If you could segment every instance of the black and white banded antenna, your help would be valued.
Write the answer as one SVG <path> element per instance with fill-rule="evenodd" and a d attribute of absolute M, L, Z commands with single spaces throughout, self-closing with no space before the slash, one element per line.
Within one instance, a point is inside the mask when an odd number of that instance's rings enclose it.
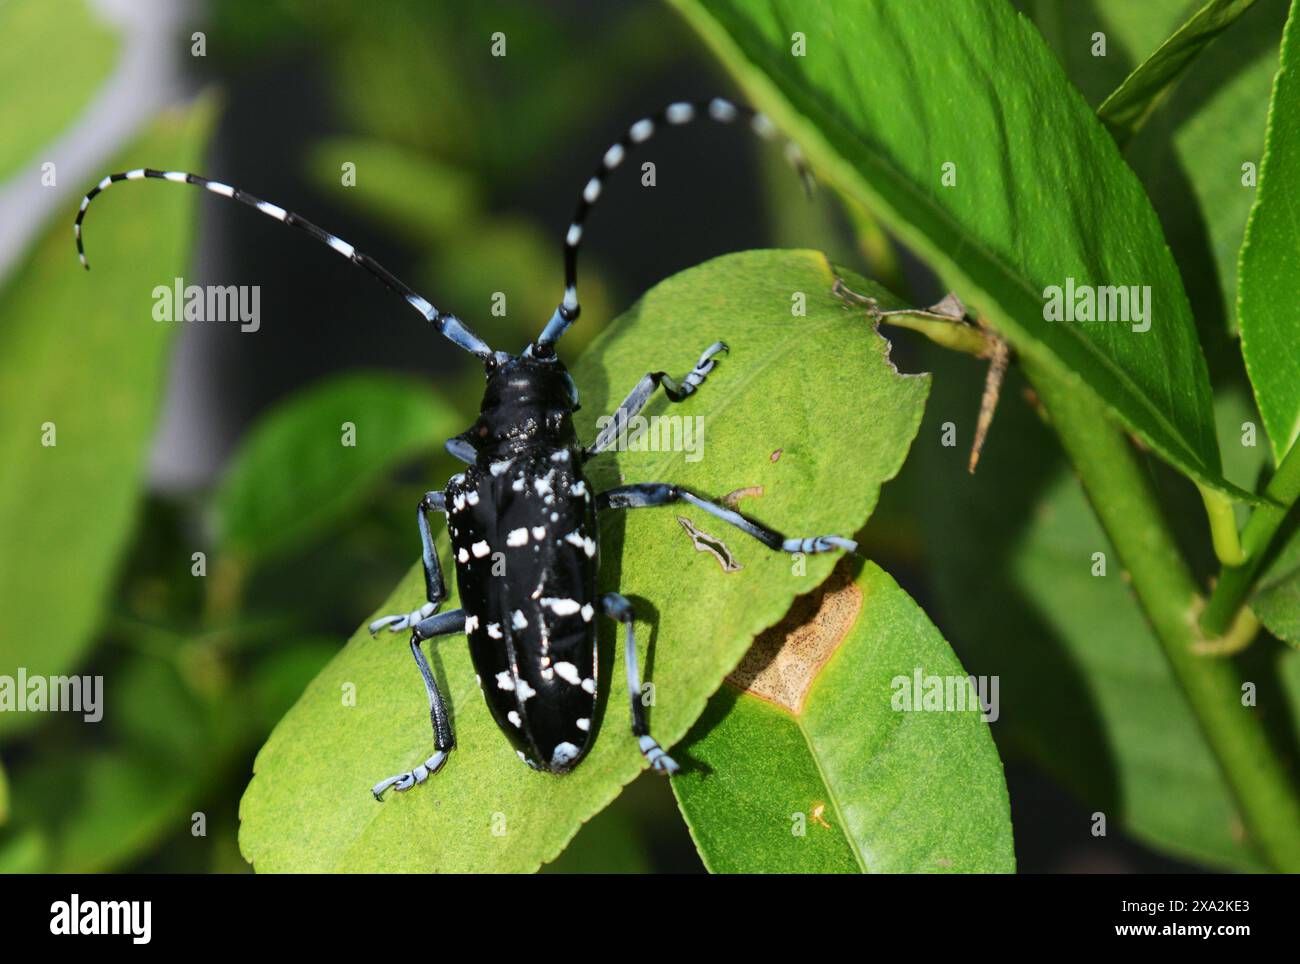
<path fill-rule="evenodd" d="M 597 169 L 584 188 L 564 240 L 565 288 L 562 300 L 535 343 L 528 348 L 528 353 L 543 356 L 551 354 L 554 345 L 579 316 L 581 308 L 577 292 L 577 258 L 583 236 L 586 217 L 601 195 L 607 177 L 620 166 L 631 151 L 648 140 L 662 126 L 681 126 L 703 117 L 722 124 L 730 124 L 738 120 L 746 121 L 754 133 L 766 140 L 776 139 L 777 129 L 767 115 L 719 97 L 704 101 L 685 101 L 672 103 L 660 111 L 631 125 L 621 138 L 605 152 Z M 806 188 L 811 191 L 812 175 L 798 145 L 788 140 L 785 154 L 803 180 Z"/>
<path fill-rule="evenodd" d="M 298 228 L 365 270 L 401 297 L 444 336 L 461 348 L 482 359 L 490 358 L 493 353 L 486 343 L 454 315 L 442 312 L 372 258 L 341 239 L 296 214 L 227 184 L 190 173 L 139 168 L 106 176 L 83 197 L 74 225 L 77 249 L 82 264 L 88 271 L 89 265 L 85 255 L 82 235 L 83 221 L 91 201 L 112 184 L 124 180 L 139 180 L 150 178 L 197 185 L 214 194 L 241 202 L 278 221 Z"/>

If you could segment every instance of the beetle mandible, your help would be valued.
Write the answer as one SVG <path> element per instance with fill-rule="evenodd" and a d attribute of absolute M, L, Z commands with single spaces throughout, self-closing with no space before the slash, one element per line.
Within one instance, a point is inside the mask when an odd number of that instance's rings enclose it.
<path fill-rule="evenodd" d="M 586 216 L 601 194 L 607 176 L 660 127 L 682 125 L 704 115 L 724 125 L 745 117 L 756 134 L 770 139 L 776 131 L 766 116 L 721 98 L 698 102 L 679 102 L 633 124 L 607 152 L 585 186 L 564 241 L 566 288 L 561 302 L 539 336 L 518 355 L 493 350 L 456 316 L 439 310 L 368 255 L 298 215 L 218 181 L 188 173 L 141 168 L 107 176 L 83 198 L 74 225 L 78 254 L 85 267 L 82 224 L 90 202 L 113 182 L 151 178 L 197 185 L 212 193 L 244 203 L 323 242 L 395 291 L 450 341 L 483 361 L 486 384 L 479 417 L 471 428 L 447 442 L 448 452 L 468 465 L 441 491 L 427 492 L 416 509 L 427 601 L 413 612 L 382 617 L 370 623 L 370 632 L 410 630 L 409 647 L 427 690 L 435 752 L 419 766 L 375 784 L 371 792 L 379 800 L 387 789 L 406 791 L 440 769 L 455 743 L 449 715 L 420 644 L 426 640 L 464 632 L 489 710 L 524 762 L 535 769 L 563 775 L 578 765 L 590 747 L 597 690 L 595 617 L 600 613 L 623 624 L 632 731 L 649 766 L 668 775 L 680 769 L 649 733 L 642 700 L 632 605 L 616 592 L 597 594 L 600 514 L 686 501 L 779 551 L 809 553 L 857 549 L 853 540 L 836 536 L 791 538 L 673 483 L 642 482 L 593 493 L 583 472 L 583 462 L 610 447 L 658 388 L 674 403 L 689 397 L 702 385 L 726 346 L 719 340 L 704 350 L 693 369 L 679 380 L 650 371 L 632 389 L 591 445 L 580 444 L 571 418 L 578 405 L 578 391 L 554 347 L 580 313 L 575 268 Z M 438 612 L 447 594 L 430 523 L 434 512 L 446 515 L 463 609 Z M 793 143 L 787 151 L 802 175 L 808 174 Z M 496 553 L 507 554 L 503 572 L 493 567 Z"/>

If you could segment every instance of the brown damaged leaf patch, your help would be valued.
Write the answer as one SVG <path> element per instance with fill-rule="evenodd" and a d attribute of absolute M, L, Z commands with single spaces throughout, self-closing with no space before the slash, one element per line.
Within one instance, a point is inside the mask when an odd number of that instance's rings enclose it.
<path fill-rule="evenodd" d="M 728 683 L 796 714 L 801 713 L 807 692 L 817 675 L 854 626 L 863 603 L 863 593 L 854 580 L 849 567 L 840 565 L 816 591 L 797 598 L 788 614 L 781 622 L 760 634 L 735 670 L 727 678 Z"/>
<path fill-rule="evenodd" d="M 688 535 L 696 551 L 709 553 L 716 559 L 724 572 L 735 572 L 740 570 L 744 567 L 737 561 L 724 541 L 698 528 L 688 518 L 678 515 L 677 520 Z"/>

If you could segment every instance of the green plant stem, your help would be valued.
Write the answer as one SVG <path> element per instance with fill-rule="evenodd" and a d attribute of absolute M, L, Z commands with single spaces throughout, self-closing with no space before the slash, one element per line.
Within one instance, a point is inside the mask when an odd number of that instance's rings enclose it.
<path fill-rule="evenodd" d="M 1136 596 L 1194 713 L 1241 810 L 1250 837 L 1263 858 L 1281 871 L 1300 872 L 1300 802 L 1285 770 L 1275 754 L 1255 710 L 1242 705 L 1242 682 L 1232 661 L 1197 655 L 1192 650 L 1200 638 L 1193 615 L 1197 601 L 1197 587 L 1166 525 L 1143 468 L 1124 434 L 1112 423 L 1099 399 L 1080 382 L 1026 358 L 1023 363 L 1079 476 L 1092 505 L 1130 577 Z"/>
<path fill-rule="evenodd" d="M 1201 620 L 1202 632 L 1211 637 L 1222 634 L 1235 618 L 1254 582 L 1261 564 L 1276 534 L 1287 515 L 1290 508 L 1300 496 L 1300 446 L 1292 446 L 1264 491 L 1266 501 L 1255 508 L 1243 530 L 1241 540 L 1245 561 L 1242 565 L 1224 567 L 1207 603 Z"/>

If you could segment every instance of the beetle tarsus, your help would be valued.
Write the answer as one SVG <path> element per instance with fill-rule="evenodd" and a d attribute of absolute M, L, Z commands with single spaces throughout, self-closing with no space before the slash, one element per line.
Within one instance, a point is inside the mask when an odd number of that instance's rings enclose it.
<path fill-rule="evenodd" d="M 639 738 L 639 745 L 642 753 L 655 771 L 670 776 L 680 772 L 680 767 L 659 745 L 650 735 L 644 735 Z"/>
<path fill-rule="evenodd" d="M 418 784 L 422 783 L 432 774 L 437 772 L 445 762 L 449 753 L 440 750 L 435 753 L 422 764 L 411 770 L 386 779 L 375 785 L 372 789 L 372 793 L 377 801 L 382 802 L 383 793 L 390 788 L 402 793 Z"/>
<path fill-rule="evenodd" d="M 418 623 L 430 617 L 436 612 L 437 606 L 433 603 L 426 603 L 418 609 L 406 614 L 397 614 L 381 617 L 371 622 L 367 628 L 372 637 L 385 628 L 394 633 L 409 629 Z"/>

